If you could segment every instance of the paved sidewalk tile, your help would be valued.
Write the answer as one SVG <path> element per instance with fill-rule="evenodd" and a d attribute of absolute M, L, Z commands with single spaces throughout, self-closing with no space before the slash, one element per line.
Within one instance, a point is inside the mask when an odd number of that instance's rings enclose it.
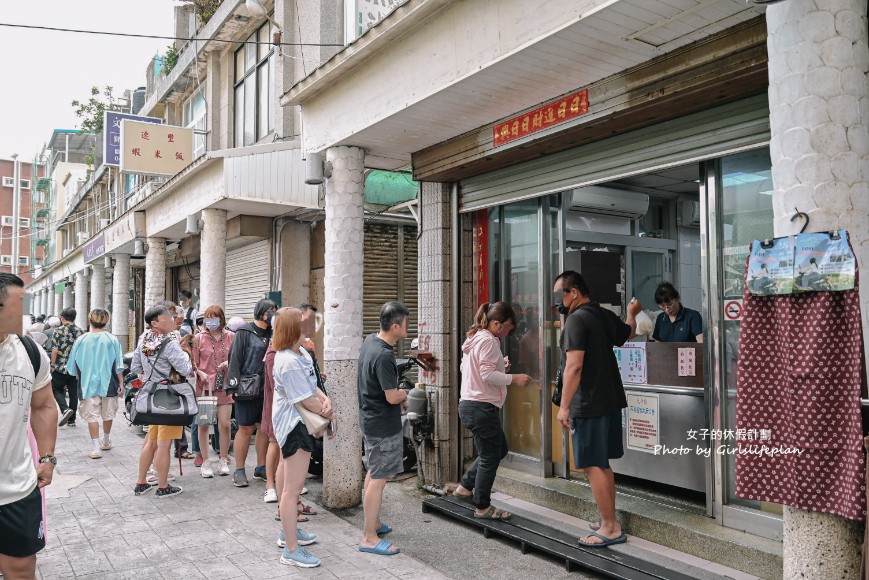
<path fill-rule="evenodd" d="M 96 460 L 88 458 L 91 444 L 85 425 L 59 428 L 56 450 L 58 465 L 52 485 L 47 488 L 47 548 L 38 555 L 38 568 L 44 579 L 83 579 L 170 578 L 174 579 L 298 577 L 308 579 L 333 579 L 394 578 L 439 579 L 448 577 L 405 553 L 389 557 L 360 553 L 355 549 L 362 531 L 314 503 L 319 513 L 301 527 L 318 535 L 318 542 L 307 548 L 322 561 L 320 568 L 305 570 L 279 563 L 280 549 L 275 545 L 280 524 L 274 521 L 277 505 L 263 503 L 264 483 L 251 479 L 255 454 L 252 446 L 248 458 L 248 475 L 252 484 L 247 488 L 234 488 L 229 477 L 202 478 L 191 460 L 182 460 L 183 475 L 179 474 L 178 460 L 173 458 L 170 471 L 185 491 L 177 497 L 156 499 L 153 491 L 138 497 L 133 494 L 142 439 L 141 428 L 129 427 L 119 412 L 112 434 L 113 447 Z M 303 498 L 306 503 L 313 503 L 309 495 Z"/>

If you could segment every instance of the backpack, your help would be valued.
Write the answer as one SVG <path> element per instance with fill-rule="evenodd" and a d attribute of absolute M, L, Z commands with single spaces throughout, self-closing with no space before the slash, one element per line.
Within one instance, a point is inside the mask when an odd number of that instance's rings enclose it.
<path fill-rule="evenodd" d="M 27 353 L 29 359 L 34 370 L 34 377 L 38 376 L 41 369 L 41 357 L 39 351 L 39 347 L 33 339 L 25 335 L 18 335 L 18 337 L 22 343 Z"/>

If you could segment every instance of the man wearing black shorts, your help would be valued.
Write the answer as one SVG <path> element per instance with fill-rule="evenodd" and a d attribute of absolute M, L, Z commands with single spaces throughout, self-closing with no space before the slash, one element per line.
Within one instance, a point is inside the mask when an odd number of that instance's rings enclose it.
<path fill-rule="evenodd" d="M 50 362 L 47 354 L 30 339 L 11 334 L 0 334 L 0 382 L 11 389 L 0 402 L 0 461 L 3 468 L 0 472 L 0 574 L 7 578 L 31 580 L 36 577 L 36 554 L 45 547 L 45 535 L 41 488 L 51 483 L 55 462 L 54 451 L 57 429 L 57 409 L 51 388 Z M 0 318 L 7 312 L 16 310 L 20 313 L 24 295 L 24 283 L 18 276 L 0 272 Z M 39 453 L 37 469 L 28 434 L 28 415 Z"/>
<path fill-rule="evenodd" d="M 400 302 L 387 302 L 380 310 L 380 332 L 366 337 L 361 348 L 358 366 L 359 421 L 363 437 L 365 461 L 368 472 L 365 480 L 363 500 L 364 520 L 364 532 L 358 550 L 381 555 L 393 555 L 399 553 L 399 549 L 386 540 L 382 540 L 378 537 L 391 532 L 392 528 L 379 519 L 383 493 L 388 478 L 402 472 L 403 466 L 403 439 L 401 419 L 401 407 L 407 401 L 407 393 L 398 388 L 398 375 L 393 348 L 398 341 L 407 336 L 408 309 Z"/>
<path fill-rule="evenodd" d="M 566 271 L 556 278 L 554 290 L 559 309 L 564 316 L 561 339 L 562 347 L 563 388 L 558 420 L 564 428 L 571 429 L 575 467 L 585 471 L 601 516 L 600 522 L 591 535 L 581 538 L 580 544 L 591 547 L 602 547 L 627 541 L 615 514 L 615 490 L 614 475 L 608 460 L 623 457 L 621 416 L 627 402 L 616 359 L 612 350 L 613 346 L 621 346 L 636 334 L 635 315 L 641 311 L 640 302 L 634 299 L 628 304 L 626 322 L 621 322 L 615 314 L 591 301 L 587 284 L 581 275 L 573 271 Z"/>

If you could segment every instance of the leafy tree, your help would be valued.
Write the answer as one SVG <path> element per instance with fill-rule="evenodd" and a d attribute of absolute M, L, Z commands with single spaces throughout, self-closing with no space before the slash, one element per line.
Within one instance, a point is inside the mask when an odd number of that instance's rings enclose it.
<path fill-rule="evenodd" d="M 115 104 L 112 86 L 106 86 L 101 90 L 96 86 L 91 86 L 91 97 L 86 101 L 73 100 L 71 104 L 74 108 L 75 115 L 81 120 L 79 128 L 82 132 L 94 135 L 90 153 L 85 155 L 85 161 L 88 166 L 88 175 L 92 172 L 96 157 L 96 135 L 103 132 L 104 112 L 111 109 Z"/>

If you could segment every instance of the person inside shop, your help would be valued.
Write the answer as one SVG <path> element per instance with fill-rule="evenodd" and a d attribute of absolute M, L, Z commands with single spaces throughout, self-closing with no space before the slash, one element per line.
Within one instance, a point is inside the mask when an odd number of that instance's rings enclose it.
<path fill-rule="evenodd" d="M 652 339 L 661 342 L 703 342 L 702 327 L 702 319 L 700 313 L 682 305 L 679 293 L 670 282 L 661 282 L 657 287 L 655 293 L 655 300 L 662 311 L 656 319 Z"/>

